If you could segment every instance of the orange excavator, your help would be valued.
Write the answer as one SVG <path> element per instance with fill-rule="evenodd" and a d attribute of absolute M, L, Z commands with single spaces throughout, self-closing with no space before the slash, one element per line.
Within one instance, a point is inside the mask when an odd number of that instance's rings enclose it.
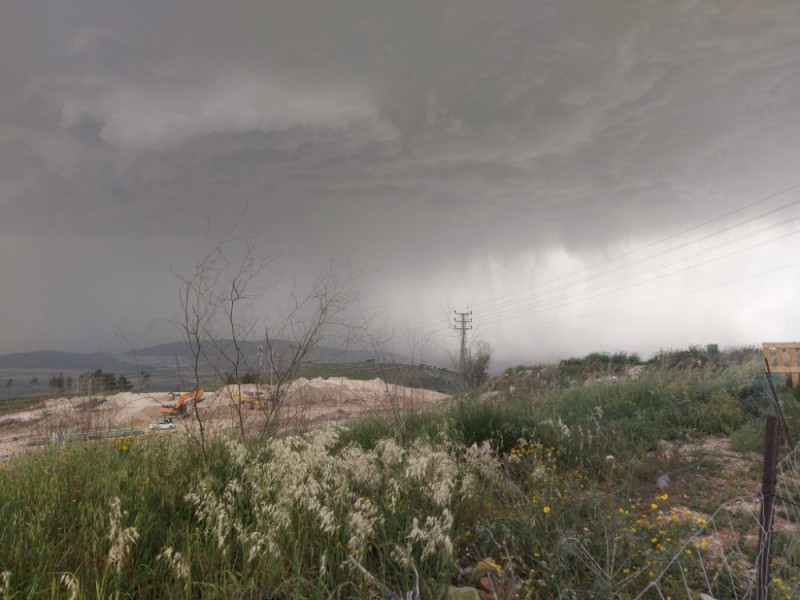
<path fill-rule="evenodd" d="M 187 414 L 187 405 L 196 405 L 202 398 L 204 394 L 204 389 L 199 389 L 194 392 L 183 393 L 174 404 L 163 404 L 160 410 L 161 414 L 172 416 L 178 415 L 183 416 Z"/>

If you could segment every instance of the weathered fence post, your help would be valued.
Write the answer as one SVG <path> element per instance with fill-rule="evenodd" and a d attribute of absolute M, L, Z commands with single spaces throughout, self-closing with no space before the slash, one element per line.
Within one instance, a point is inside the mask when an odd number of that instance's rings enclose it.
<path fill-rule="evenodd" d="M 773 407 L 780 420 L 784 437 L 791 451 L 794 447 L 793 439 L 789 430 L 788 423 L 775 387 L 772 380 L 772 374 L 770 365 L 768 360 L 765 358 L 765 372 L 771 393 L 771 398 L 773 402 Z"/>
<path fill-rule="evenodd" d="M 777 423 L 777 417 L 769 414 L 766 418 L 762 482 L 759 551 L 756 568 L 756 600 L 768 600 L 769 596 L 771 553 L 771 540 L 774 512 L 775 492 L 777 473 L 777 450 L 778 446 Z"/>

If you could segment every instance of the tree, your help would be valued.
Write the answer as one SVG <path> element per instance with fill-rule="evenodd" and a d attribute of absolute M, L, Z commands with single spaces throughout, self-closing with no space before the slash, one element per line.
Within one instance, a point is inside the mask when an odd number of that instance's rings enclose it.
<path fill-rule="evenodd" d="M 102 382 L 100 386 L 100 390 L 104 392 L 109 391 L 115 391 L 117 388 L 117 380 L 114 374 L 109 372 L 103 372 L 100 370 L 98 370 L 100 374 L 100 381 Z"/>
<path fill-rule="evenodd" d="M 80 374 L 77 381 L 78 393 L 84 392 L 89 395 L 98 394 L 102 394 L 115 391 L 119 389 L 131 389 L 125 386 L 132 386 L 127 378 L 121 374 L 118 379 L 112 372 L 105 372 L 100 369 L 93 371 Z M 71 377 L 67 379 L 67 386 L 72 388 L 72 382 Z"/>
<path fill-rule="evenodd" d="M 116 382 L 116 389 L 122 391 L 130 391 L 133 387 L 133 385 L 127 378 L 123 373 L 117 377 Z"/>
<path fill-rule="evenodd" d="M 450 360 L 454 368 L 459 374 L 461 381 L 462 393 L 480 386 L 487 382 L 489 377 L 489 366 L 493 351 L 490 345 L 486 342 L 482 340 L 477 340 L 465 349 L 463 364 L 459 356 L 450 355 Z"/>
<path fill-rule="evenodd" d="M 139 383 L 140 387 L 144 390 L 148 385 L 152 376 L 149 372 L 142 370 L 139 374 Z"/>
<path fill-rule="evenodd" d="M 77 393 L 79 394 L 84 393 L 89 394 L 93 391 L 90 389 L 91 379 L 91 372 L 86 372 L 80 374 L 77 379 Z"/>
<path fill-rule="evenodd" d="M 341 263 L 331 261 L 321 275 L 316 278 L 305 293 L 296 288 L 292 290 L 283 316 L 276 323 L 264 325 L 265 349 L 274 402 L 269 408 L 262 430 L 262 436 L 266 433 L 270 422 L 283 402 L 285 386 L 293 380 L 313 349 L 326 339 L 342 349 L 349 344 L 353 325 L 345 319 L 345 314 L 357 300 L 357 293 L 351 288 L 354 280 L 349 262 Z"/>
<path fill-rule="evenodd" d="M 71 391 L 73 387 L 74 383 L 73 378 L 72 376 L 68 376 L 66 379 L 66 387 L 67 391 Z"/>
<path fill-rule="evenodd" d="M 312 350 L 324 340 L 335 340 L 337 345 L 346 343 L 348 330 L 345 313 L 356 300 L 349 262 L 339 263 L 333 262 L 303 291 L 298 285 L 288 292 L 283 313 L 271 318 L 262 314 L 269 296 L 274 296 L 277 286 L 265 280 L 271 275 L 266 268 L 275 265 L 277 259 L 262 257 L 256 251 L 253 237 L 236 234 L 237 223 L 221 243 L 215 244 L 197 264 L 192 275 L 178 275 L 181 285 L 180 297 L 181 317 L 176 323 L 191 355 L 189 384 L 195 389 L 200 388 L 200 368 L 202 363 L 210 364 L 216 371 L 219 379 L 238 387 L 255 374 L 255 381 L 269 382 L 269 396 L 273 401 L 260 403 L 262 419 L 259 428 L 262 436 L 268 433 L 283 404 L 288 385 Z M 246 434 L 245 420 L 240 402 L 235 407 L 236 427 L 243 438 Z M 194 410 L 201 444 L 205 449 L 205 425 L 200 411 Z M 244 350 L 246 341 L 259 343 L 260 349 L 257 361 Z"/>
<path fill-rule="evenodd" d="M 489 377 L 489 366 L 492 354 L 492 350 L 487 342 L 480 340 L 475 345 L 475 347 L 468 350 L 463 370 L 461 374 L 464 381 L 468 389 L 473 389 L 482 385 L 488 381 Z"/>
<path fill-rule="evenodd" d="M 31 386 L 35 393 L 36 386 L 40 383 L 37 376 L 33 376 L 30 380 L 30 382 Z"/>

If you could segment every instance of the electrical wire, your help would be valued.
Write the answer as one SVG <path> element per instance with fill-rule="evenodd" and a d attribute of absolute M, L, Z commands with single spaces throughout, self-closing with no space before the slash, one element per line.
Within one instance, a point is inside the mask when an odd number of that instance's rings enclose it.
<path fill-rule="evenodd" d="M 684 296 L 748 280 L 773 274 L 790 269 L 800 267 L 800 262 L 796 262 L 791 264 L 746 276 L 741 277 L 665 296 L 653 298 L 635 303 L 598 311 L 557 319 L 524 324 L 515 324 L 513 330 L 518 330 L 523 328 L 554 324 L 627 310 L 633 308 L 649 304 L 670 300 Z M 501 327 L 488 330 L 480 329 L 484 333 L 490 333 L 510 330 L 510 327 Z"/>
<path fill-rule="evenodd" d="M 564 307 L 564 300 L 569 300 L 570 294 L 564 292 L 579 285 L 585 285 L 586 281 L 598 280 L 615 273 L 619 273 L 660 256 L 694 245 L 799 204 L 800 200 L 791 202 L 728 226 L 677 247 L 670 248 L 659 253 L 647 256 L 592 275 L 585 279 L 556 288 L 541 290 L 542 286 L 565 280 L 684 235 L 800 188 L 798 183 L 731 211 L 632 250 L 588 266 L 567 275 L 553 279 L 540 285 L 472 304 L 471 308 L 495 304 L 482 313 L 481 323 L 487 323 L 486 317 L 493 318 L 489 323 L 515 317 L 520 313 L 531 314 L 530 309 L 541 308 L 535 313 L 546 309 L 541 307 L 557 302 Z M 735 244 L 782 225 L 781 221 L 721 243 L 668 261 L 613 280 L 607 281 L 588 289 L 583 289 L 577 294 L 582 294 L 627 280 L 633 276 L 643 276 L 675 264 L 706 254 L 710 251 Z M 612 293 L 640 285 L 752 249 L 797 233 L 788 234 L 686 268 L 607 292 L 601 295 Z M 424 327 L 426 323 L 441 322 L 441 317 L 430 317 L 419 321 L 414 326 L 423 337 L 437 335 L 451 328 Z M 531 299 L 562 291 L 561 296 L 531 304 Z M 499 301 L 526 293 L 526 297 L 497 303 Z M 573 300 L 570 304 L 591 299 L 598 296 L 591 296 L 580 300 Z M 537 293 L 530 294 L 530 290 L 538 289 Z"/>

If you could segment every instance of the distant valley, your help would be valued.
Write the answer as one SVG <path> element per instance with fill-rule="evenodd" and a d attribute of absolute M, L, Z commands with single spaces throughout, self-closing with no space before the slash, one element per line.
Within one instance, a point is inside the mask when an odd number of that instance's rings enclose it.
<path fill-rule="evenodd" d="M 50 391 L 49 381 L 53 375 L 62 375 L 75 381 L 80 374 L 100 370 L 126 376 L 137 388 L 145 385 L 151 388 L 170 388 L 194 377 L 194 359 L 186 344 L 181 342 L 156 345 L 120 353 L 76 353 L 47 350 L 0 355 L 0 398 L 44 394 Z M 232 362 L 225 357 L 236 355 L 232 342 L 224 340 L 217 349 L 209 347 L 200 358 L 198 369 L 201 379 L 215 379 L 232 370 Z M 308 364 L 359 363 L 373 359 L 369 352 L 320 346 L 312 350 L 304 362 Z M 256 369 L 259 362 L 259 344 L 252 342 L 240 342 L 240 372 Z M 277 341 L 274 346 L 277 354 L 286 354 L 292 351 L 292 345 L 286 341 Z M 142 372 L 147 374 L 146 380 L 142 376 Z"/>

